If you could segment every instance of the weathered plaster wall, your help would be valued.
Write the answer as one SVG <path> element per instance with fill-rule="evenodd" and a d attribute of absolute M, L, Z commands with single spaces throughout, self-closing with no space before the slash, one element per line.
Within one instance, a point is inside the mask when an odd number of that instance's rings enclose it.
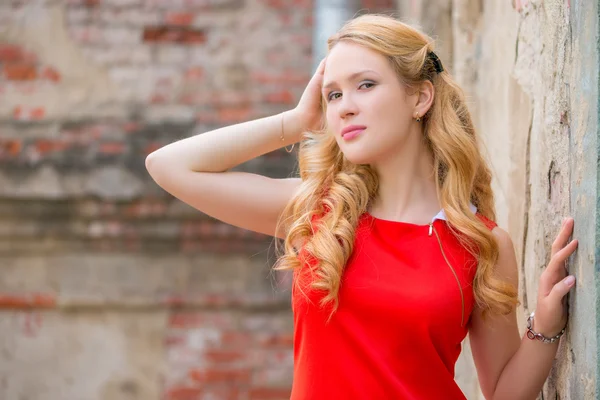
<path fill-rule="evenodd" d="M 16 399 L 174 399 L 199 398 L 286 399 L 292 377 L 290 295 L 269 274 L 269 238 L 219 224 L 166 195 L 152 181 L 144 168 L 145 155 L 166 143 L 202 131 L 280 111 L 293 106 L 311 75 L 312 1 L 289 2 L 253 0 L 193 1 L 135 0 L 1 1 L 0 6 L 0 283 L 0 399 Z M 278 151 L 242 167 L 246 170 L 281 177 L 291 174 L 292 158 Z"/>
<path fill-rule="evenodd" d="M 451 55 L 452 72 L 467 92 L 469 103 L 495 175 L 494 185 L 499 225 L 508 231 L 513 239 L 520 267 L 520 327 L 523 332 L 526 316 L 536 305 L 538 279 L 550 256 L 550 247 L 559 229 L 563 217 L 570 215 L 576 218 L 575 236 L 581 241 L 579 251 L 571 260 L 569 268 L 578 278 L 577 288 L 570 300 L 571 317 L 567 334 L 562 341 L 555 366 L 544 390 L 544 398 L 591 399 L 597 397 L 597 315 L 598 305 L 596 272 L 597 192 L 598 23 L 598 2 L 568 1 L 503 1 L 453 0 L 448 18 L 452 25 L 451 40 L 441 36 L 440 46 L 452 42 L 452 49 L 444 48 L 444 52 Z M 477 387 L 475 371 L 467 345 L 457 369 L 457 379 L 469 399 L 483 398 Z M 402 7 L 423 19 L 422 26 L 431 28 L 430 33 L 441 35 L 435 29 L 446 24 L 434 23 L 438 14 L 419 9 L 419 1 L 400 2 Z M 441 0 L 438 7 L 445 9 L 448 2 Z"/>
<path fill-rule="evenodd" d="M 257 399 L 288 399 L 292 377 L 292 346 L 289 280 L 269 272 L 273 245 L 269 238 L 216 222 L 168 196 L 150 180 L 143 163 L 147 154 L 170 141 L 215 128 L 276 113 L 294 107 L 312 73 L 313 0 L 13 0 L 0 2 L 0 332 L 0 399 L 7 400 Z M 283 150 L 245 164 L 239 169 L 282 178 L 292 173 L 294 159 Z M 373 11 L 391 9 L 389 0 L 364 0 L 358 7 Z"/>

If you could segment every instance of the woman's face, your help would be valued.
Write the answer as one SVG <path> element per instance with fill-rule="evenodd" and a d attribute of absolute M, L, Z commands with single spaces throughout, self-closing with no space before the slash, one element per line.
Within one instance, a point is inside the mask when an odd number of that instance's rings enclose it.
<path fill-rule="evenodd" d="M 400 81 L 386 58 L 377 52 L 356 44 L 340 41 L 330 52 L 327 58 L 324 74 L 322 93 L 326 104 L 326 117 L 329 130 L 334 135 L 341 150 L 349 161 L 355 164 L 372 164 L 383 157 L 399 152 L 409 135 L 413 121 L 418 95 L 408 95 L 404 85 Z M 348 131 L 354 125 L 358 130 Z"/>

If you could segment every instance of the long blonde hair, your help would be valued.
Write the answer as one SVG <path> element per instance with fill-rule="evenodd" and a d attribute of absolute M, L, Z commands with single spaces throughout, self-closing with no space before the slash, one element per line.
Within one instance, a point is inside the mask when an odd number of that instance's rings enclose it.
<path fill-rule="evenodd" d="M 464 99 L 464 94 L 448 72 L 437 73 L 434 63 L 428 55 L 433 50 L 433 40 L 418 30 L 389 16 L 368 14 L 348 21 L 328 42 L 329 51 L 341 41 L 362 45 L 385 56 L 407 88 L 415 88 L 420 82 L 432 81 L 435 91 L 434 101 L 429 111 L 422 117 L 425 139 L 434 159 L 434 169 L 440 203 L 445 212 L 449 225 L 479 262 L 473 284 L 476 303 L 486 313 L 507 314 L 518 304 L 516 288 L 495 277 L 493 271 L 499 252 L 498 245 L 492 232 L 469 209 L 470 202 L 476 206 L 479 213 L 491 220 L 496 220 L 490 170 L 479 150 L 477 135 Z M 358 221 L 378 192 L 378 176 L 369 165 L 354 165 L 344 157 L 333 135 L 323 131 L 305 133 L 299 152 L 299 166 L 302 183 L 300 189 L 284 210 L 278 224 L 287 227 L 283 253 L 274 266 L 275 270 L 300 270 L 306 263 L 306 259 L 298 254 L 299 247 L 315 261 L 310 288 L 323 291 L 321 306 L 332 305 L 332 314 L 338 309 L 338 294 L 344 268 L 352 253 Z M 293 285 L 300 285 L 296 279 Z"/>

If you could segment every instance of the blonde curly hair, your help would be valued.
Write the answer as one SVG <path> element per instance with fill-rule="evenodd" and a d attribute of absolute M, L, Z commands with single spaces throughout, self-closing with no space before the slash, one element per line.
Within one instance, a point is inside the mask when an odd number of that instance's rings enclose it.
<path fill-rule="evenodd" d="M 426 143 L 433 156 L 438 195 L 449 225 L 464 246 L 476 257 L 478 264 L 473 286 L 476 303 L 485 313 L 508 314 L 518 303 L 516 288 L 494 276 L 493 270 L 499 254 L 498 245 L 493 234 L 469 208 L 470 203 L 476 206 L 480 214 L 495 221 L 495 212 L 490 170 L 479 149 L 477 135 L 461 89 L 447 71 L 437 73 L 433 60 L 428 55 L 433 49 L 433 40 L 422 32 L 389 16 L 369 14 L 352 19 L 327 41 L 329 52 L 341 41 L 361 45 L 385 56 L 407 89 L 415 88 L 421 81 L 431 81 L 435 90 L 434 102 L 428 112 L 422 118 Z M 310 288 L 322 291 L 321 306 L 332 305 L 330 318 L 338 307 L 338 295 L 344 268 L 353 251 L 355 231 L 359 221 L 378 192 L 378 176 L 370 166 L 352 164 L 344 156 L 337 144 L 334 136 L 325 127 L 322 131 L 305 133 L 299 149 L 300 189 L 287 205 L 278 223 L 286 227 L 286 237 L 283 243 L 283 252 L 274 266 L 275 270 L 299 270 L 307 264 L 303 252 L 315 261 Z M 293 284 L 304 293 L 296 278 Z"/>

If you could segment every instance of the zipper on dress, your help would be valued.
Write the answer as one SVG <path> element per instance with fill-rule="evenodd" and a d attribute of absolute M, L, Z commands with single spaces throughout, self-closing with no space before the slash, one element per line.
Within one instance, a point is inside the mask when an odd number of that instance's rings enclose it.
<path fill-rule="evenodd" d="M 461 327 L 465 327 L 465 302 L 464 295 L 461 284 L 460 280 L 456 272 L 449 261 L 446 255 L 442 245 L 441 240 L 439 236 L 437 231 L 433 226 L 433 220 L 429 225 L 429 236 L 433 235 L 432 234 L 432 230 L 434 232 L 442 255 L 447 265 L 450 269 L 457 283 L 459 289 L 461 300 Z"/>

